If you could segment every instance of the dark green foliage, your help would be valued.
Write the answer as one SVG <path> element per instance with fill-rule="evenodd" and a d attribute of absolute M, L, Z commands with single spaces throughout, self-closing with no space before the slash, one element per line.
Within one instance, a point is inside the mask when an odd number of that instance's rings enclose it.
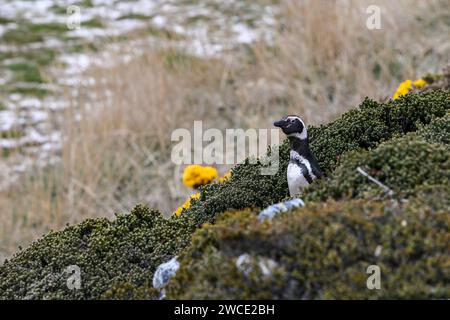
<path fill-rule="evenodd" d="M 7 43 L 22 44 L 36 42 L 40 42 L 44 41 L 46 37 L 57 36 L 63 34 L 69 30 L 65 24 L 55 23 L 31 23 L 25 20 L 21 20 L 23 21 L 18 21 L 18 28 L 14 29 L 10 29 L 3 33 L 2 37 L 2 41 Z"/>
<path fill-rule="evenodd" d="M 44 82 L 44 81 L 37 65 L 28 63 L 15 63 L 7 66 L 7 68 L 15 73 L 16 80 L 26 82 L 33 82 L 40 83 Z"/>
<path fill-rule="evenodd" d="M 341 161 L 341 165 L 334 171 L 329 179 L 320 181 L 305 190 L 302 196 L 305 201 L 311 201 L 324 200 L 331 197 L 337 199 L 348 197 L 367 197 L 366 193 L 381 195 L 387 192 L 356 171 L 357 166 L 361 168 L 394 191 L 396 198 L 407 197 L 415 193 L 415 187 L 440 184 L 445 185 L 450 185 L 450 151 L 437 144 L 431 144 L 413 134 L 408 134 L 407 136 L 389 141 L 370 151 L 353 152 L 345 155 Z"/>
<path fill-rule="evenodd" d="M 114 285 L 103 294 L 101 295 L 100 299 L 111 300 L 111 299 L 118 300 L 155 300 L 160 298 L 160 292 L 152 287 L 151 280 L 149 282 L 139 286 L 134 285 L 128 282 L 120 283 Z"/>
<path fill-rule="evenodd" d="M 444 117 L 440 118 L 433 119 L 428 126 L 424 126 L 419 130 L 419 134 L 424 137 L 427 141 L 435 143 L 439 143 L 444 145 L 448 148 L 450 148 L 450 111 Z"/>
<path fill-rule="evenodd" d="M 436 90 L 417 94 L 409 94 L 394 101 L 379 103 L 366 99 L 359 108 L 348 112 L 330 124 L 309 128 L 311 147 L 329 178 L 314 183 L 303 195 L 310 203 L 306 210 L 300 210 L 269 223 L 258 224 L 252 211 L 282 200 L 288 196 L 286 176 L 288 149 L 286 142 L 280 147 L 280 167 L 275 175 L 261 175 L 263 164 L 246 162 L 235 167 L 229 182 L 203 187 L 199 200 L 193 200 L 190 208 L 179 218 L 164 219 L 159 212 L 138 206 L 129 215 L 121 215 L 113 222 L 103 219 L 90 219 L 59 232 L 50 233 L 0 267 L 0 299 L 22 298 L 75 299 L 107 298 L 112 299 L 155 299 L 158 293 L 150 287 L 155 268 L 175 255 L 183 254 L 181 271 L 169 289 L 170 297 L 279 298 L 340 298 L 449 297 L 443 286 L 449 279 L 443 267 L 448 261 L 446 246 L 448 242 L 449 182 L 448 120 L 450 91 Z M 264 278 L 256 273 L 247 278 L 236 269 L 234 258 L 245 252 L 273 259 L 279 264 L 272 277 Z M 408 204 L 393 205 L 389 199 L 384 202 L 367 202 L 374 197 L 382 195 L 381 189 L 355 171 L 356 166 L 361 166 L 372 175 L 395 190 L 397 198 L 409 197 Z M 367 265 L 376 263 L 382 267 L 384 291 L 370 291 L 365 286 Z M 65 269 L 71 265 L 79 266 L 82 273 L 82 289 L 68 290 Z M 222 221 L 216 226 L 207 225 L 199 230 L 187 252 L 181 251 L 190 245 L 192 232 L 205 223 L 214 223 L 217 217 Z M 365 199 L 338 202 L 311 203 L 331 197 L 340 199 L 348 196 Z M 246 208 L 245 213 L 220 215 L 227 210 Z M 383 246 L 383 254 L 376 258 L 373 253 L 377 245 Z M 401 226 L 404 219 L 408 226 Z"/>
<path fill-rule="evenodd" d="M 14 22 L 14 21 L 8 18 L 1 16 L 0 17 L 0 24 L 6 24 Z"/>
<path fill-rule="evenodd" d="M 114 285 L 124 283 L 134 286 L 142 286 L 150 282 L 155 268 L 161 263 L 171 258 L 173 254 L 186 246 L 193 230 L 184 219 L 165 219 L 159 212 L 150 210 L 142 206 L 137 206 L 129 215 L 118 215 L 116 220 L 111 222 L 105 219 L 89 219 L 78 225 L 69 227 L 61 232 L 54 232 L 49 234 L 24 251 L 18 253 L 10 262 L 6 262 L 0 269 L 0 299 L 28 298 L 33 299 L 93 299 L 100 298 L 104 292 L 113 287 L 112 291 L 120 297 L 126 297 L 125 289 L 119 290 Z M 65 284 L 69 276 L 65 271 L 69 265 L 77 265 L 81 270 L 81 290 L 69 290 Z"/>
<path fill-rule="evenodd" d="M 414 204 L 418 206 L 422 205 L 426 205 L 430 207 L 434 210 L 442 210 L 450 213 L 450 185 L 437 184 L 435 185 L 425 185 L 416 187 L 414 192 L 418 197 L 408 199 L 409 202 Z M 419 199 L 420 203 L 416 200 Z"/>
<path fill-rule="evenodd" d="M 43 97 L 49 93 L 50 92 L 48 89 L 44 88 L 20 86 L 16 86 L 18 87 L 12 87 L 8 89 L 8 92 L 13 93 L 17 93 L 25 95 L 30 95 L 39 97 Z M 0 89 L 0 94 L 2 91 L 0 87 Z"/>
<path fill-rule="evenodd" d="M 346 152 L 376 147 L 381 141 L 390 139 L 394 136 L 417 130 L 419 125 L 428 124 L 434 117 L 442 117 L 450 108 L 450 95 L 448 91 L 437 90 L 418 94 L 409 94 L 389 103 L 381 103 L 366 99 L 358 109 L 351 110 L 338 119 L 326 125 L 308 128 L 311 139 L 311 149 L 316 156 L 322 169 L 329 173 L 339 164 L 340 159 Z M 288 197 L 286 174 L 286 168 L 289 156 L 288 146 L 286 142 L 280 148 L 280 167 L 276 175 L 265 176 L 260 174 L 261 164 L 251 164 L 247 162 L 234 168 L 232 180 L 223 185 L 214 184 L 205 188 L 199 201 L 195 201 L 185 214 L 192 216 L 198 226 L 205 222 L 213 222 L 216 215 L 229 209 L 241 209 L 249 207 L 264 207 Z M 352 182 L 348 182 L 349 187 Z"/>
<path fill-rule="evenodd" d="M 83 27 L 92 28 L 103 28 L 104 26 L 104 25 L 100 17 L 96 17 L 96 18 L 91 19 L 87 21 L 81 23 L 81 24 Z"/>
<path fill-rule="evenodd" d="M 365 200 L 317 203 L 281 216 L 270 223 L 260 223 L 250 211 L 224 214 L 215 225 L 208 225 L 196 232 L 193 238 L 191 247 L 180 258 L 181 268 L 166 289 L 168 299 L 364 299 L 381 298 L 385 299 L 434 298 L 444 299 L 450 296 L 448 264 L 450 257 L 448 249 L 450 218 L 446 210 L 437 211 L 425 205 L 419 200 L 410 204 L 401 205 L 396 202 L 372 202 Z M 365 284 L 369 276 L 366 272 L 368 265 L 378 265 L 381 270 L 381 290 L 369 290 Z M 249 264 L 250 270 L 247 274 L 237 268 L 236 261 L 241 254 L 249 254 L 253 260 Z M 269 258 L 276 263 L 269 276 L 263 274 L 259 262 Z"/>
<path fill-rule="evenodd" d="M 18 129 L 12 129 L 8 131 L 1 131 L 0 134 L 0 138 L 3 139 L 12 139 L 10 138 L 16 139 L 21 137 L 24 136 L 24 132 Z"/>
<path fill-rule="evenodd" d="M 307 207 L 281 216 L 270 223 L 259 223 L 251 209 L 238 213 L 230 212 L 220 216 L 215 225 L 206 225 L 193 236 L 191 246 L 182 254 L 180 271 L 167 289 L 169 299 L 343 299 L 368 298 L 445 298 L 450 294 L 450 290 L 445 284 L 449 282 L 448 263 L 450 256 L 448 252 L 450 213 L 450 152 L 444 146 L 427 142 L 418 134 L 408 134 L 381 144 L 373 150 L 361 150 L 348 153 L 340 159 L 340 164 L 327 179 L 313 184 L 302 197 L 307 201 Z M 366 286 L 366 268 L 373 264 L 380 266 L 382 273 L 382 290 L 368 290 Z M 382 200 L 383 190 L 355 171 L 357 166 L 361 166 L 370 174 L 394 189 L 396 201 L 386 197 Z M 236 267 L 236 259 L 243 254 L 250 254 L 252 272 L 246 275 Z M 264 276 L 258 266 L 260 260 L 269 259 L 277 263 L 270 277 Z M 424 133 L 445 131 L 445 117 L 420 129 Z M 324 200 L 333 197 L 342 201 L 312 202 Z M 380 256 L 374 255 L 379 245 L 381 249 Z M 363 198 L 359 200 L 347 200 L 352 197 Z M 375 196 L 379 200 L 369 200 Z"/>
<path fill-rule="evenodd" d="M 323 170 L 329 172 L 334 169 L 339 162 L 339 159 L 345 152 L 361 148 L 366 149 L 374 147 L 383 140 L 388 140 L 395 135 L 400 135 L 417 130 L 419 124 L 428 124 L 434 117 L 443 117 L 450 108 L 450 92 L 437 90 L 419 94 L 408 94 L 388 103 L 380 103 L 366 98 L 358 109 L 351 110 L 338 119 L 326 125 L 310 130 L 311 147 Z"/>
<path fill-rule="evenodd" d="M 287 181 L 285 177 L 288 157 L 286 148 L 282 149 L 280 159 L 280 168 L 275 175 L 261 175 L 261 169 L 263 166 L 261 163 L 251 164 L 247 162 L 241 165 L 236 166 L 232 171 L 232 177 L 228 182 L 221 184 L 212 184 L 202 189 L 201 198 L 197 201 L 193 201 L 190 208 L 183 213 L 192 219 L 198 227 L 205 222 L 213 222 L 217 213 L 223 212 L 229 209 L 241 209 L 249 207 L 265 207 L 288 196 L 288 190 Z"/>

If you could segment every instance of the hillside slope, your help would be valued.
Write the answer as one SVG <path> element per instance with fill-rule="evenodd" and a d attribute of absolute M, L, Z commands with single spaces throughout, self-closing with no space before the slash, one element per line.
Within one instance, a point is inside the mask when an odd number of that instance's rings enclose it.
<path fill-rule="evenodd" d="M 167 298 L 428 298 L 450 297 L 448 265 L 450 260 L 447 246 L 450 238 L 449 200 L 450 190 L 450 154 L 448 136 L 450 121 L 450 91 L 437 89 L 411 94 L 383 103 L 367 99 L 357 108 L 349 111 L 333 122 L 319 127 L 310 127 L 311 147 L 328 178 L 314 184 L 302 194 L 307 206 L 276 218 L 273 222 L 260 223 L 254 218 L 259 209 L 287 198 L 286 166 L 288 159 L 288 147 L 286 143 L 280 146 L 281 168 L 275 176 L 260 176 L 261 164 L 245 163 L 235 166 L 230 181 L 208 185 L 201 189 L 201 196 L 179 217 L 165 218 L 157 211 L 138 205 L 130 214 L 118 215 L 117 220 L 91 219 L 57 232 L 52 232 L 17 254 L 0 268 L 0 299 L 44 298 L 49 299 L 155 298 L 160 294 L 151 287 L 152 275 L 158 265 L 179 254 L 182 268 L 167 288 Z M 378 264 L 382 271 L 382 290 L 368 290 L 365 285 L 367 265 Z M 65 270 L 72 264 L 81 268 L 82 284 L 80 290 L 68 290 L 66 283 L 68 275 Z M 394 190 L 393 197 L 387 197 L 384 191 L 356 172 L 358 165 Z M 250 259 L 248 273 L 236 267 L 236 259 L 246 253 Z M 271 262 L 270 272 L 260 272 L 257 266 L 261 258 Z"/>

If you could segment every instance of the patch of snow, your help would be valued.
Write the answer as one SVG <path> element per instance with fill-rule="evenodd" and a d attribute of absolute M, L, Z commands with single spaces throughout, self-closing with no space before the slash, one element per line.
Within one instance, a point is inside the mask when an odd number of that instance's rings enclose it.
<path fill-rule="evenodd" d="M 58 60 L 66 64 L 65 73 L 70 75 L 74 74 L 78 74 L 86 70 L 91 64 L 91 59 L 89 55 L 88 54 L 80 53 L 72 53 L 70 54 L 63 54 L 58 57 Z"/>
<path fill-rule="evenodd" d="M 157 16 L 153 18 L 152 21 L 156 26 L 161 28 L 162 27 L 166 26 L 167 21 L 166 17 L 162 16 Z"/>
<path fill-rule="evenodd" d="M 52 131 L 47 110 L 61 110 L 69 107 L 69 102 L 55 94 L 63 88 L 68 86 L 70 95 L 77 96 L 79 87 L 89 87 L 96 83 L 83 72 L 94 66 L 109 68 L 117 62 L 110 57 L 120 53 L 121 62 L 129 61 L 146 50 L 148 46 L 163 48 L 175 47 L 199 57 L 206 57 L 218 55 L 240 43 L 249 43 L 258 39 L 268 39 L 272 36 L 270 31 L 275 22 L 276 6 L 262 6 L 257 3 L 248 4 L 238 0 L 193 2 L 184 2 L 160 0 L 93 0 L 93 7 L 81 7 L 80 18 L 81 28 L 65 32 L 65 36 L 72 36 L 75 40 L 67 40 L 53 36 L 46 37 L 43 42 L 28 43 L 21 46 L 20 50 L 55 49 L 58 53 L 56 61 L 63 64 L 50 67 L 49 73 L 55 77 L 55 83 L 38 85 L 27 83 L 14 83 L 14 87 L 29 88 L 41 88 L 50 90 L 50 95 L 34 98 L 20 94 L 9 94 L 5 100 L 6 110 L 0 112 L 0 130 L 9 130 L 16 125 L 25 126 L 26 136 L 15 139 L 0 139 L 0 145 L 15 147 L 30 143 L 29 149 L 38 156 L 40 163 L 48 163 L 50 159 L 49 154 L 62 145 L 60 131 L 53 137 L 40 133 Z M 76 5 L 80 0 L 0 0 L 1 16 L 13 20 L 20 16 L 26 19 L 28 23 L 53 23 L 66 24 L 70 17 L 64 9 L 71 5 Z M 67 50 L 74 45 L 96 42 L 100 39 L 122 35 L 145 26 L 150 23 L 157 28 L 163 28 L 183 36 L 180 40 L 167 39 L 149 34 L 138 39 L 130 39 L 102 45 L 101 53 L 74 53 Z M 7 70 L 0 70 L 0 85 L 9 84 L 12 74 Z M 99 28 L 84 27 L 83 23 L 92 19 L 100 19 L 105 27 Z M 17 52 L 16 44 L 0 43 L 0 52 Z M 20 28 L 18 24 L 13 22 L 0 26 L 0 37 L 5 31 Z M 148 15 L 149 19 L 118 19 L 130 14 Z M 23 159 L 23 165 L 37 165 L 35 160 Z M 63 9 L 59 14 L 54 9 L 55 5 Z M 201 17 L 194 23 L 186 23 L 196 17 Z M 21 165 L 16 165 L 14 170 L 24 169 Z M 254 21 L 254 25 L 250 26 L 244 21 Z M 202 16 L 209 18 L 203 21 Z M 235 15 L 227 13 L 235 11 Z M 40 148 L 41 152 L 34 152 Z M 79 116 L 75 111 L 75 117 Z"/>
<path fill-rule="evenodd" d="M 27 98 L 23 99 L 19 102 L 19 106 L 23 108 L 40 108 L 42 105 L 42 103 L 40 99 L 36 98 L 32 97 L 34 98 Z"/>
<path fill-rule="evenodd" d="M 33 111 L 29 113 L 29 120 L 26 122 L 28 123 L 37 124 L 35 123 L 42 122 L 48 119 L 48 113 L 45 111 L 37 110 L 33 110 Z"/>
<path fill-rule="evenodd" d="M 17 121 L 17 115 L 15 112 L 8 110 L 3 110 L 5 111 L 0 111 L 0 131 L 8 131 L 12 129 L 16 123 Z M 0 140 L 1 142 L 1 138 Z"/>
<path fill-rule="evenodd" d="M 175 257 L 170 260 L 169 261 L 158 266 L 154 274 L 153 281 L 153 287 L 156 289 L 161 289 L 165 286 L 166 286 L 170 279 L 175 275 L 178 270 L 180 266 L 179 262 L 177 261 L 177 257 Z"/>
<path fill-rule="evenodd" d="M 259 221 L 272 220 L 277 214 L 281 213 L 286 212 L 294 208 L 297 208 L 302 207 L 305 205 L 302 199 L 298 198 L 296 198 L 283 202 L 278 203 L 270 206 L 261 211 L 258 215 L 258 219 Z"/>
<path fill-rule="evenodd" d="M 234 25 L 233 24 L 232 30 L 237 34 L 236 39 L 237 42 L 242 43 L 250 43 L 256 40 L 257 39 L 257 35 L 255 31 L 251 29 L 246 25 L 242 23 L 238 23 Z"/>

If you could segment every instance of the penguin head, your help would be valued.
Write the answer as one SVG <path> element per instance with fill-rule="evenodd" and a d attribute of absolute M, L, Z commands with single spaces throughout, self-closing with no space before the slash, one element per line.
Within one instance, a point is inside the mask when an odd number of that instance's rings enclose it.
<path fill-rule="evenodd" d="M 292 136 L 296 137 L 300 139 L 306 139 L 307 137 L 307 130 L 305 124 L 301 118 L 295 115 L 289 115 L 284 117 L 280 120 L 274 122 L 274 126 L 281 128 L 284 134 L 285 133 L 288 137 Z"/>

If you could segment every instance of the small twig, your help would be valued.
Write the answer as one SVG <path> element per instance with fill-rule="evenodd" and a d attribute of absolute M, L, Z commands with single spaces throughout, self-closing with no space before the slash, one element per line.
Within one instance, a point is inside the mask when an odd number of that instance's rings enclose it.
<path fill-rule="evenodd" d="M 358 168 L 356 170 L 361 174 L 366 177 L 371 181 L 378 185 L 380 187 L 385 190 L 386 193 L 390 196 L 394 195 L 394 191 L 387 186 L 382 183 L 381 182 L 370 175 L 360 167 L 356 167 Z"/>

